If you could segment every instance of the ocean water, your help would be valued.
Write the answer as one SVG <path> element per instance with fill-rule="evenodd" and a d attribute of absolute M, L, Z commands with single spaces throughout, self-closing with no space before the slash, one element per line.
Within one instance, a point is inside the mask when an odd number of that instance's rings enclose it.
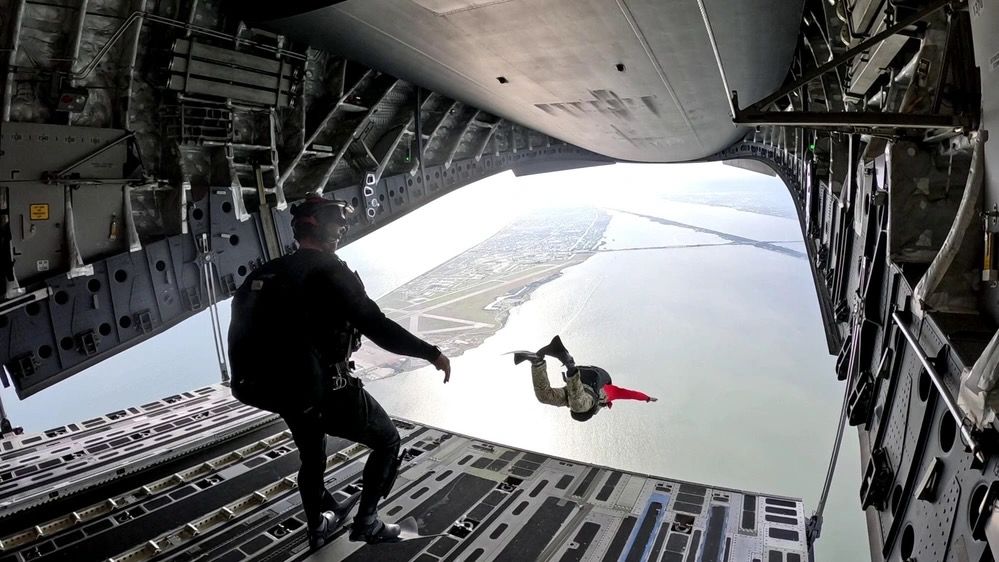
<path fill-rule="evenodd" d="M 805 252 L 788 193 L 779 189 L 760 191 L 754 203 L 771 213 L 655 198 L 596 205 L 613 215 L 599 252 L 533 292 L 529 301 L 513 310 L 505 326 L 479 346 L 454 359 L 451 382 L 444 386 L 438 373 L 430 367 L 368 384 L 367 388 L 391 413 L 458 432 L 558 456 L 703 483 L 802 497 L 810 510 L 817 504 L 835 432 L 842 392 L 833 372 L 835 360 L 827 350 L 807 258 L 781 253 L 777 248 Z M 560 334 L 578 363 L 600 365 L 610 372 L 616 384 L 658 397 L 657 403 L 621 401 L 584 424 L 572 420 L 566 410 L 539 404 L 534 398 L 527 366 L 513 366 L 510 350 L 538 348 L 556 334 Z M 856 442 L 848 432 L 816 551 L 819 560 L 848 561 L 868 559 L 866 528 L 858 503 L 859 457 Z M 356 257 L 344 250 L 345 258 L 367 279 L 378 279 L 382 265 L 365 261 L 359 242 Z M 774 243 L 773 248 L 734 242 L 732 238 Z M 548 361 L 553 385 L 560 380 L 557 362 Z"/>

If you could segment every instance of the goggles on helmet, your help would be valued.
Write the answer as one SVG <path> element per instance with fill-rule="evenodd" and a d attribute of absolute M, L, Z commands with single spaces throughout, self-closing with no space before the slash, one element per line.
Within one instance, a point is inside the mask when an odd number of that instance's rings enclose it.
<path fill-rule="evenodd" d="M 303 224 L 310 224 L 320 228 L 329 225 L 341 226 L 346 229 L 349 223 L 349 218 L 354 208 L 345 201 L 339 200 L 331 200 L 316 196 L 312 196 L 292 208 L 291 213 L 293 217 L 292 222 L 292 227 Z"/>

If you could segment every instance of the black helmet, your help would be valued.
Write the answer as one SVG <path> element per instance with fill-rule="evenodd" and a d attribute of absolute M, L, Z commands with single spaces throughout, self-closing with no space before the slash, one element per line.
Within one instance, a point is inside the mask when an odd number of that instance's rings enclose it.
<path fill-rule="evenodd" d="M 570 414 L 573 419 L 577 421 L 584 422 L 588 420 L 593 417 L 598 409 L 594 408 L 585 412 L 578 412 L 570 410 Z"/>
<path fill-rule="evenodd" d="M 333 199 L 327 199 L 317 195 L 313 195 L 291 208 L 292 226 L 296 239 L 300 240 L 305 237 L 313 237 L 321 239 L 329 235 L 326 226 L 333 225 L 341 227 L 340 235 L 348 229 L 349 217 L 353 212 L 353 208 L 345 201 Z"/>

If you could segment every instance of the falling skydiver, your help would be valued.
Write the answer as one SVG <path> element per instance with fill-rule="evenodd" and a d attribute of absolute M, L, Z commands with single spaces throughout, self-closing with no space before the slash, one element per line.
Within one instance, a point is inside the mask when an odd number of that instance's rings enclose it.
<path fill-rule="evenodd" d="M 603 407 L 611 408 L 613 400 L 620 399 L 643 400 L 647 402 L 654 402 L 658 399 L 640 392 L 613 385 L 610 375 L 601 367 L 581 365 L 576 367 L 574 360 L 563 344 L 559 336 L 555 336 L 550 343 L 536 352 L 520 351 L 514 352 L 514 363 L 519 364 L 524 361 L 530 361 L 534 388 L 536 398 L 542 403 L 560 407 L 569 406 L 571 417 L 578 421 L 587 421 Z M 555 357 L 564 365 L 567 371 L 564 376 L 567 383 L 565 387 L 552 388 L 548 379 L 545 356 Z"/>

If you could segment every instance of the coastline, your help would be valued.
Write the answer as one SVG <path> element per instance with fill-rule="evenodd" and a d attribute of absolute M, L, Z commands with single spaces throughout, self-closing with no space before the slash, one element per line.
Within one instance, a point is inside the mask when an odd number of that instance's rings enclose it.
<path fill-rule="evenodd" d="M 537 289 L 560 277 L 567 268 L 581 264 L 594 255 L 603 243 L 611 215 L 602 208 L 582 207 L 535 213 L 512 223 L 478 245 L 390 292 L 377 301 L 386 315 L 420 337 L 437 346 L 451 358 L 459 357 L 466 351 L 475 348 L 506 325 L 511 310 L 528 302 Z M 352 358 L 356 364 L 355 376 L 367 381 L 382 379 L 423 367 L 422 361 L 389 353 L 366 340 Z"/>

